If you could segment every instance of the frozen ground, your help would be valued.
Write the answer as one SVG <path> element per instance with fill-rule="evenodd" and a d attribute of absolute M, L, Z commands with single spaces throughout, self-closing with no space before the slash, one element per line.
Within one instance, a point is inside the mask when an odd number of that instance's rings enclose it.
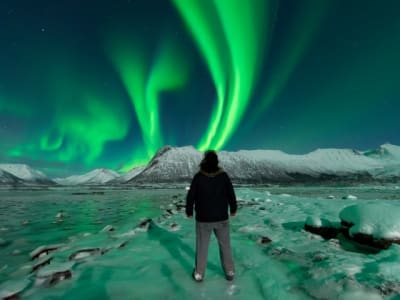
<path fill-rule="evenodd" d="M 30 299 L 392 299 L 400 299 L 400 245 L 392 245 L 389 249 L 378 252 L 352 243 L 343 238 L 326 240 L 303 230 L 304 221 L 310 216 L 317 216 L 328 220 L 333 223 L 339 222 L 339 213 L 344 207 L 359 203 L 387 203 L 400 206 L 399 186 L 385 186 L 332 187 L 240 188 L 235 189 L 241 205 L 236 217 L 231 219 L 232 240 L 237 276 L 231 284 L 225 280 L 220 267 L 217 246 L 213 238 L 209 253 L 209 263 L 205 280 L 202 284 L 193 282 L 190 276 L 194 259 L 194 221 L 185 218 L 179 207 L 186 194 L 185 189 L 139 189 L 127 190 L 59 189 L 36 191 L 0 191 L 0 298 L 7 296 L 11 290 L 21 290 L 20 297 Z M 31 257 L 40 252 L 39 247 L 46 244 L 58 249 L 31 261 Z M 261 237 L 268 237 L 273 241 L 264 245 L 260 243 Z M 153 222 L 140 224 L 144 218 L 152 218 Z"/>

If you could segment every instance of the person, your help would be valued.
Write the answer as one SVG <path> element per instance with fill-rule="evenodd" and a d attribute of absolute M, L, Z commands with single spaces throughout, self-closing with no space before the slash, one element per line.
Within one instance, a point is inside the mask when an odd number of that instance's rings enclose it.
<path fill-rule="evenodd" d="M 193 218 L 193 206 L 195 211 L 196 227 L 196 252 L 195 267 L 193 271 L 192 276 L 195 281 L 202 281 L 205 275 L 210 238 L 212 230 L 218 241 L 221 264 L 225 273 L 226 279 L 230 281 L 234 279 L 234 265 L 230 242 L 229 222 L 228 207 L 230 212 L 230 216 L 235 216 L 237 209 L 237 202 L 233 186 L 228 175 L 218 164 L 218 157 L 216 151 L 210 150 L 205 152 L 204 157 L 200 164 L 200 170 L 193 178 L 186 199 L 186 214 L 188 218 Z"/>

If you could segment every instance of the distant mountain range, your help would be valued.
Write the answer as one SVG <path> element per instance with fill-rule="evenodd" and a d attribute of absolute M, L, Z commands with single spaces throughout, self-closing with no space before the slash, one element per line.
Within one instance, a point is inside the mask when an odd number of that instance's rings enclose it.
<path fill-rule="evenodd" d="M 305 183 L 366 182 L 380 181 L 389 182 L 400 182 L 400 146 L 385 144 L 376 149 L 369 151 L 361 151 L 346 149 L 321 149 L 302 155 L 291 155 L 277 150 L 244 150 L 233 152 L 222 151 L 218 153 L 221 167 L 226 171 L 235 183 L 253 184 L 262 183 Z M 76 175 L 65 178 L 50 179 L 44 174 L 25 165 L 17 164 L 0 164 L 0 185 L 24 185 L 28 184 L 51 185 L 110 185 L 168 183 L 189 182 L 198 169 L 203 154 L 191 146 L 181 147 L 166 146 L 160 149 L 147 165 L 133 169 L 129 172 L 121 175 L 114 171 L 106 169 L 97 169 L 82 175 Z"/>

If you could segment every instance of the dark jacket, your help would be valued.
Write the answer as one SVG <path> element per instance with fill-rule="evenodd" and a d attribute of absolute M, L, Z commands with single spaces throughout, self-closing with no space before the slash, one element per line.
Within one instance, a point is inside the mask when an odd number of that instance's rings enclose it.
<path fill-rule="evenodd" d="M 237 207 L 236 198 L 230 178 L 221 168 L 216 173 L 208 173 L 204 171 L 201 171 L 196 174 L 193 179 L 186 200 L 186 214 L 189 216 L 193 215 L 193 205 L 196 212 L 196 220 L 200 222 L 214 222 L 223 221 L 228 219 L 228 206 L 230 209 L 231 214 L 236 213 Z"/>

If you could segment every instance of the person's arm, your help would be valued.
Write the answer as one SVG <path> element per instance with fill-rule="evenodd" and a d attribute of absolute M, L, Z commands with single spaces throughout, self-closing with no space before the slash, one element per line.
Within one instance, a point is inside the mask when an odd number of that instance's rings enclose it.
<path fill-rule="evenodd" d="M 226 175 L 227 179 L 228 196 L 228 200 L 230 209 L 230 215 L 235 217 L 237 209 L 237 204 L 236 197 L 232 183 L 228 175 Z"/>
<path fill-rule="evenodd" d="M 196 192 L 196 175 L 195 175 L 191 183 L 190 188 L 187 194 L 186 201 L 186 210 L 185 208 L 186 215 L 189 219 L 190 218 L 193 216 L 193 207 L 195 202 Z"/>

